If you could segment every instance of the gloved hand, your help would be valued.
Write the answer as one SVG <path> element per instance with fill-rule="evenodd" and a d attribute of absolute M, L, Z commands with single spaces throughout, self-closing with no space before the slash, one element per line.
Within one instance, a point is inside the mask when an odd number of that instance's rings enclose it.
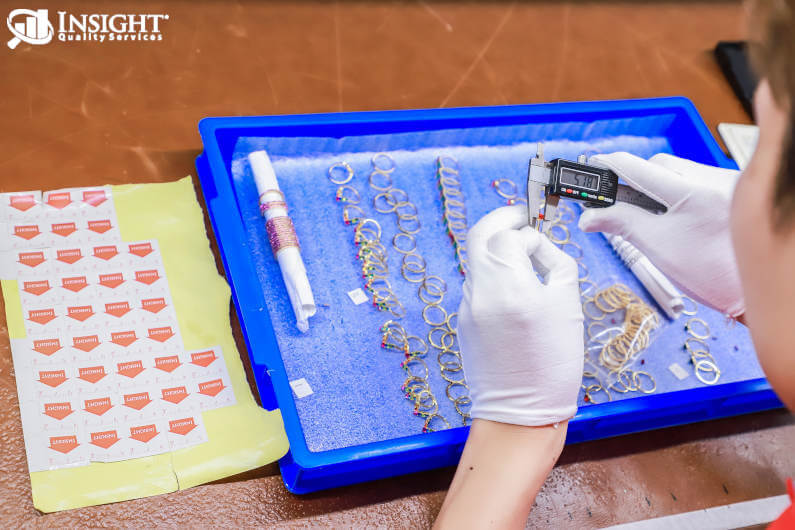
<path fill-rule="evenodd" d="M 665 214 L 656 215 L 634 206 L 622 203 L 606 208 L 587 209 L 580 217 L 579 228 L 585 232 L 598 231 L 621 236 L 641 250 L 656 266 L 693 299 L 733 317 L 744 314 L 744 301 L 730 235 L 729 219 L 730 203 L 739 172 L 700 164 L 666 154 L 657 154 L 648 161 L 625 152 L 590 157 L 590 163 L 611 169 L 629 185 L 664 204 L 669 209 Z"/>
<path fill-rule="evenodd" d="M 469 231 L 467 238 L 469 267 L 458 317 L 458 339 L 472 402 L 471 417 L 527 426 L 547 425 L 569 419 L 577 412 L 577 398 L 582 378 L 584 353 L 583 316 L 578 285 L 578 269 L 575 261 L 556 247 L 544 236 L 527 226 L 527 210 L 524 204 L 499 208 L 484 217 Z M 536 271 L 544 277 L 543 284 L 537 276 Z"/>

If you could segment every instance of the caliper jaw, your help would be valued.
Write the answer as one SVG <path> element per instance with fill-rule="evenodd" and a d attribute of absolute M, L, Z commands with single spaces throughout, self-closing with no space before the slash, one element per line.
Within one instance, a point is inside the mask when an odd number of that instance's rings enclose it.
<path fill-rule="evenodd" d="M 529 226 L 541 232 L 543 220 L 554 218 L 559 200 L 558 196 L 548 196 L 547 193 L 550 177 L 550 169 L 544 159 L 543 148 L 543 144 L 539 142 L 537 145 L 537 153 L 535 158 L 531 159 L 528 174 L 527 194 L 528 222 Z"/>

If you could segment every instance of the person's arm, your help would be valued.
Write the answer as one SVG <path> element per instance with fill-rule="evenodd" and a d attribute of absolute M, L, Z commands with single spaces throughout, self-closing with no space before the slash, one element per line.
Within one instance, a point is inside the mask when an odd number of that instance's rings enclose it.
<path fill-rule="evenodd" d="M 564 443 L 568 421 L 554 426 L 529 427 L 475 419 L 473 423 L 456 473 L 436 522 L 436 527 L 441 529 L 484 528 L 523 528 L 537 493 L 560 455 Z"/>
<path fill-rule="evenodd" d="M 577 262 L 528 225 L 525 205 L 498 208 L 480 220 L 467 235 L 469 268 L 458 313 L 457 337 L 472 404 L 470 415 L 474 420 L 456 475 L 438 519 L 438 526 L 454 528 L 523 527 L 536 495 L 561 452 L 569 419 L 576 413 L 584 360 L 583 317 L 580 299 Z"/>

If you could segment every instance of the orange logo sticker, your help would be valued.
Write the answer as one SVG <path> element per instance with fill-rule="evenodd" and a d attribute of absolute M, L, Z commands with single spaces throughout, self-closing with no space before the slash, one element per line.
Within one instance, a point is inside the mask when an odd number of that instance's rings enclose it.
<path fill-rule="evenodd" d="M 62 209 L 71 203 L 71 196 L 69 192 L 54 192 L 48 194 L 47 204 L 58 209 Z"/>
<path fill-rule="evenodd" d="M 54 309 L 44 309 L 42 310 L 33 310 L 29 311 L 29 320 L 43 325 L 51 321 L 56 318 L 55 314 Z"/>
<path fill-rule="evenodd" d="M 92 399 L 84 400 L 84 410 L 95 415 L 100 416 L 102 415 L 112 408 L 113 406 L 111 402 L 110 397 L 102 397 L 104 398 Z"/>
<path fill-rule="evenodd" d="M 79 368 L 79 374 L 78 378 L 91 383 L 96 383 L 100 380 L 106 376 L 104 366 L 95 366 L 91 367 Z"/>
<path fill-rule="evenodd" d="M 142 393 L 126 394 L 124 396 L 124 405 L 130 408 L 137 410 L 141 410 L 151 402 L 148 392 L 140 392 Z"/>
<path fill-rule="evenodd" d="M 57 250 L 57 259 L 65 263 L 72 264 L 76 262 L 82 258 L 82 254 L 80 249 L 67 249 L 63 250 Z"/>
<path fill-rule="evenodd" d="M 214 350 L 208 350 L 206 351 L 191 353 L 191 363 L 199 366 L 206 367 L 208 366 L 217 359 Z"/>
<path fill-rule="evenodd" d="M 49 438 L 50 442 L 49 448 L 61 453 L 66 454 L 74 449 L 79 446 L 76 435 L 72 435 L 70 436 L 58 436 Z"/>
<path fill-rule="evenodd" d="M 10 197 L 10 206 L 20 211 L 26 211 L 35 205 L 35 198 L 33 194 L 29 195 L 18 195 Z"/>
<path fill-rule="evenodd" d="M 60 385 L 67 379 L 65 375 L 65 370 L 55 370 L 51 371 L 39 371 L 39 377 L 38 381 L 46 385 L 54 388 Z"/>
<path fill-rule="evenodd" d="M 146 425 L 135 427 L 130 427 L 130 438 L 146 443 L 152 439 L 159 434 L 157 431 L 155 424 Z"/>
<path fill-rule="evenodd" d="M 123 274 L 119 272 L 120 273 L 102 274 L 99 275 L 99 283 L 104 286 L 111 288 L 115 288 L 124 283 L 124 279 Z"/>
<path fill-rule="evenodd" d="M 25 281 L 23 284 L 23 291 L 39 296 L 49 290 L 50 290 L 49 282 L 46 280 L 41 281 Z"/>
<path fill-rule="evenodd" d="M 193 416 L 188 418 L 178 419 L 169 421 L 169 431 L 176 434 L 185 435 L 196 427 Z"/>
<path fill-rule="evenodd" d="M 141 360 L 132 361 L 117 363 L 118 372 L 119 374 L 130 378 L 134 378 L 144 370 L 143 365 Z"/>
<path fill-rule="evenodd" d="M 162 389 L 162 399 L 175 404 L 179 403 L 183 400 L 189 395 L 185 386 L 179 386 L 181 387 L 166 388 Z"/>
<path fill-rule="evenodd" d="M 166 303 L 164 298 L 156 298 L 152 299 L 141 299 L 142 309 L 143 309 L 152 313 L 157 313 L 166 307 Z"/>
<path fill-rule="evenodd" d="M 62 420 L 71 414 L 73 411 L 69 402 L 62 402 L 60 403 L 45 403 L 44 406 L 43 414 L 58 420 Z"/>
<path fill-rule="evenodd" d="M 134 330 L 129 330 L 131 331 L 113 332 L 111 334 L 111 342 L 120 346 L 126 347 L 128 346 L 137 340 L 137 338 Z"/>
<path fill-rule="evenodd" d="M 157 270 L 155 268 L 154 270 L 136 271 L 135 274 L 136 281 L 143 283 L 149 286 L 160 278 Z"/>
<path fill-rule="evenodd" d="M 131 310 L 129 302 L 116 302 L 112 303 L 105 303 L 105 311 L 106 313 L 115 317 L 120 318 Z"/>
<path fill-rule="evenodd" d="M 14 228 L 14 235 L 26 240 L 30 240 L 39 235 L 40 234 L 39 229 L 37 225 L 15 225 Z"/>
<path fill-rule="evenodd" d="M 88 229 L 96 233 L 101 234 L 106 232 L 112 229 L 112 225 L 109 219 L 103 220 L 88 221 Z"/>
<path fill-rule="evenodd" d="M 74 319 L 82 322 L 94 315 L 93 309 L 91 305 L 87 305 L 85 306 L 81 306 L 67 307 L 67 316 Z"/>
<path fill-rule="evenodd" d="M 168 372 L 172 372 L 181 365 L 181 364 L 177 355 L 169 356 L 155 358 L 155 367 L 163 371 Z"/>
<path fill-rule="evenodd" d="M 88 284 L 85 276 L 79 276 L 75 277 L 70 277 L 62 278 L 62 286 L 63 288 L 73 292 L 78 292 L 85 288 Z"/>
<path fill-rule="evenodd" d="M 33 350 L 37 352 L 47 356 L 51 355 L 57 351 L 61 349 L 60 340 L 58 339 L 42 339 L 38 340 L 33 340 Z"/>
<path fill-rule="evenodd" d="M 142 243 L 130 244 L 128 247 L 131 254 L 141 257 L 144 257 L 153 251 L 151 243 L 147 242 L 148 243 Z"/>
<path fill-rule="evenodd" d="M 81 350 L 85 352 L 89 352 L 99 345 L 100 342 L 97 335 L 90 335 L 88 336 L 81 336 L 73 338 L 73 347 L 77 349 Z"/>
<path fill-rule="evenodd" d="M 174 334 L 170 326 L 166 327 L 154 328 L 148 328 L 148 337 L 153 340 L 160 342 L 164 342 L 171 338 Z"/>
<path fill-rule="evenodd" d="M 213 397 L 222 391 L 225 387 L 221 379 L 214 379 L 216 380 L 208 381 L 203 383 L 199 383 L 199 393 L 209 396 Z"/>
<path fill-rule="evenodd" d="M 97 206 L 104 202 L 107 198 L 104 190 L 87 190 L 83 192 L 83 200 L 84 202 L 96 207 Z"/>
<path fill-rule="evenodd" d="M 36 252 L 22 252 L 18 254 L 19 263 L 33 268 L 45 261 L 44 253 L 40 251 Z"/>
<path fill-rule="evenodd" d="M 73 233 L 77 230 L 76 223 L 72 222 L 65 223 L 56 223 L 51 225 L 51 231 L 56 234 L 60 236 L 64 237 L 68 236 Z"/>
<path fill-rule="evenodd" d="M 91 441 L 90 443 L 94 445 L 102 448 L 107 449 L 113 445 L 119 440 L 116 430 L 108 430 L 110 431 L 92 432 L 90 435 Z"/>
<path fill-rule="evenodd" d="M 98 246 L 93 248 L 93 255 L 98 258 L 106 261 L 111 259 L 118 254 L 117 246 L 113 245 L 107 245 L 103 246 Z"/>

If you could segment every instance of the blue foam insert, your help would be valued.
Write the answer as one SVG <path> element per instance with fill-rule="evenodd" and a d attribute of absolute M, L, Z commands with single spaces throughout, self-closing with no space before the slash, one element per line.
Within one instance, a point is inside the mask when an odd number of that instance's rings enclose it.
<path fill-rule="evenodd" d="M 356 170 L 352 185 L 361 193 L 363 209 L 383 227 L 382 241 L 388 249 L 393 289 L 408 311 L 402 322 L 409 332 L 425 338 L 428 328 L 419 315 L 423 305 L 416 296 L 416 287 L 399 277 L 399 255 L 389 243 L 396 230 L 394 215 L 379 214 L 372 209 L 373 192 L 367 185 L 371 158 L 377 152 L 388 151 L 398 165 L 393 175 L 394 186 L 404 189 L 418 208 L 422 229 L 417 236 L 417 247 L 428 263 L 428 273 L 444 277 L 449 288 L 443 304 L 449 313 L 456 310 L 460 299 L 462 278 L 457 271 L 452 248 L 441 221 L 441 207 L 435 180 L 435 158 L 442 154 L 452 155 L 459 161 L 470 226 L 485 213 L 505 203 L 489 185 L 494 178 L 509 178 L 524 191 L 528 160 L 536 153 L 534 138 L 544 138 L 545 157 L 576 159 L 578 154 L 624 150 L 645 157 L 674 150 L 664 134 L 675 116 L 666 114 L 646 117 L 578 122 L 439 130 L 349 137 L 240 137 L 232 155 L 233 183 L 252 258 L 263 289 L 288 380 L 306 378 L 315 393 L 295 402 L 308 450 L 318 452 L 418 434 L 424 421 L 411 414 L 412 407 L 399 390 L 406 375 L 399 366 L 403 354 L 381 349 L 379 327 L 391 316 L 367 304 L 354 306 L 345 293 L 362 285 L 359 262 L 354 259 L 353 230 L 342 222 L 342 205 L 334 200 L 335 187 L 326 177 L 330 165 L 343 159 Z M 257 194 L 245 155 L 260 148 L 268 151 L 289 204 L 318 308 L 307 334 L 299 333 L 259 214 Z M 682 347 L 685 338 L 684 317 L 675 322 L 665 321 L 652 346 L 642 355 L 643 369 L 655 375 L 658 394 L 703 386 L 692 374 L 689 357 Z M 720 384 L 763 377 L 745 327 L 727 324 L 722 315 L 700 306 L 697 316 L 708 322 L 712 332 L 710 348 L 722 371 Z M 581 234 L 575 222 L 569 225 L 572 239 L 583 248 L 591 279 L 601 286 L 619 280 L 654 304 L 600 234 Z M 433 349 L 428 357 L 431 385 L 442 413 L 455 427 L 461 420 L 445 395 Z M 682 381 L 677 380 L 666 368 L 676 361 L 692 375 Z M 637 397 L 639 393 L 612 394 L 614 399 Z"/>

